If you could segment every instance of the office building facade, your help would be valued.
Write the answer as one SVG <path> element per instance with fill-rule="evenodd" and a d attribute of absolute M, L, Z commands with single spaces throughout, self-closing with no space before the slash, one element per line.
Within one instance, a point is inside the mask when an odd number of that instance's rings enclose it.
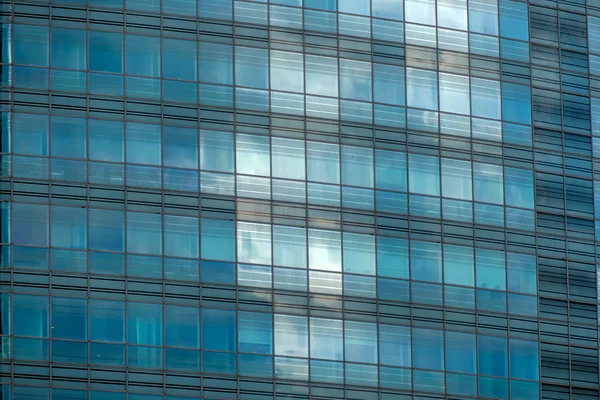
<path fill-rule="evenodd" d="M 594 179 L 600 153 L 600 2 L 594 0 L 104 0 L 1 0 L 2 43 L 0 212 L 1 220 L 1 398 L 18 400 L 351 399 L 377 400 L 488 399 L 599 399 L 597 250 L 600 186 Z"/>

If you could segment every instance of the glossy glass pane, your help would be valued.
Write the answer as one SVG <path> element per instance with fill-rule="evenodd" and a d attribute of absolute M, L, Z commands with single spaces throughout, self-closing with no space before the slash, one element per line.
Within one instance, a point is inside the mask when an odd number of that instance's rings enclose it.
<path fill-rule="evenodd" d="M 160 51 L 161 47 L 160 38 L 156 37 L 135 35 L 126 35 L 127 64 L 126 69 L 128 74 L 147 76 L 158 77 L 161 75 L 161 64 Z"/>
<path fill-rule="evenodd" d="M 63 68 L 83 70 L 86 69 L 87 63 L 86 31 L 66 28 L 52 28 L 52 42 L 51 46 L 52 67 L 57 68 Z"/>
<path fill-rule="evenodd" d="M 106 32 L 89 31 L 89 68 L 96 71 L 120 73 L 124 73 L 124 59 L 123 55 L 124 43 L 123 34 Z"/>

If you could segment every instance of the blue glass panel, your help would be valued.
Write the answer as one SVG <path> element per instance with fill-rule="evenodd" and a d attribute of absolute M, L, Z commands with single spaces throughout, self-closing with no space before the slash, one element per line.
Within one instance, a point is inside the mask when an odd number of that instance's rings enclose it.
<path fill-rule="evenodd" d="M 144 78 L 132 76 L 126 76 L 126 93 L 128 97 L 150 99 L 157 100 L 161 100 L 161 81 L 158 79 L 148 78 Z"/>
<path fill-rule="evenodd" d="M 131 35 L 126 35 L 127 45 L 127 73 L 130 74 L 146 76 L 159 77 L 161 72 L 160 69 L 160 38 L 158 37 Z"/>
<path fill-rule="evenodd" d="M 197 80 L 198 67 L 197 66 L 197 43 L 193 41 L 170 39 L 164 38 L 162 44 L 163 54 L 162 59 L 163 77 L 166 78 L 190 80 Z"/>
<path fill-rule="evenodd" d="M 267 89 L 269 86 L 268 51 L 266 50 L 254 48 L 236 47 L 235 68 L 235 79 L 236 85 L 244 86 L 262 89 Z"/>
<path fill-rule="evenodd" d="M 115 344 L 100 343 L 90 342 L 90 363 L 95 364 L 122 367 L 125 367 L 125 345 Z"/>
<path fill-rule="evenodd" d="M 304 0 L 304 5 L 307 9 L 308 8 L 320 9 L 328 11 L 337 11 L 337 7 L 336 0 Z"/>
<path fill-rule="evenodd" d="M 378 297 L 381 299 L 399 301 L 404 302 L 408 302 L 410 298 L 409 282 L 405 281 L 392 279 L 378 278 L 377 282 L 378 286 Z"/>
<path fill-rule="evenodd" d="M 233 142 L 233 134 L 226 132 L 201 130 L 200 133 L 200 154 L 201 168 L 205 170 L 210 170 L 226 172 L 233 172 L 234 159 Z"/>
<path fill-rule="evenodd" d="M 201 18 L 209 18 L 227 20 L 232 20 L 232 0 L 198 0 L 198 13 Z"/>
<path fill-rule="evenodd" d="M 150 304 L 129 302 L 127 305 L 128 315 L 128 340 L 130 344 L 163 345 L 163 329 L 162 325 L 163 321 L 162 316 L 163 312 L 162 308 L 162 304 Z M 152 351 L 148 350 L 150 355 L 154 354 Z M 151 358 L 148 362 L 153 362 Z M 141 348 L 141 351 L 146 348 Z"/>
<path fill-rule="evenodd" d="M 479 377 L 479 395 L 482 397 L 489 398 L 508 399 L 508 380 L 502 379 L 493 378 L 485 377 Z"/>
<path fill-rule="evenodd" d="M 273 354 L 273 344 L 272 340 L 273 334 L 272 314 L 248 312 L 239 312 L 238 319 L 239 343 L 239 351 L 251 353 L 264 354 Z"/>
<path fill-rule="evenodd" d="M 499 2 L 500 14 L 500 35 L 514 39 L 525 40 L 529 40 L 528 25 L 528 8 L 526 4 L 506 0 L 502 0 Z"/>
<path fill-rule="evenodd" d="M 273 242 L 274 264 L 287 267 L 306 268 L 307 264 L 307 247 L 306 230 L 302 228 L 283 226 L 273 226 Z"/>
<path fill-rule="evenodd" d="M 49 155 L 48 116 L 16 113 L 13 115 L 12 136 L 13 150 L 15 153 L 45 156 Z"/>
<path fill-rule="evenodd" d="M 446 389 L 448 393 L 460 396 L 468 396 L 477 397 L 477 377 L 468 375 L 446 373 Z"/>
<path fill-rule="evenodd" d="M 108 7 L 115 8 L 122 8 L 123 6 L 123 1 L 125 0 L 89 0 L 89 4 L 92 6 Z"/>
<path fill-rule="evenodd" d="M 163 130 L 164 137 L 163 140 L 164 156 L 163 165 L 168 166 L 184 168 L 198 168 L 198 135 L 196 129 L 191 129 L 177 128 L 165 126 Z"/>
<path fill-rule="evenodd" d="M 476 249 L 476 265 L 477 287 L 499 290 L 506 290 L 506 277 L 505 252 L 482 249 Z"/>
<path fill-rule="evenodd" d="M 200 370 L 200 350 L 189 350 L 168 348 L 165 349 L 166 367 L 168 369 L 181 370 L 193 372 L 196 372 Z"/>
<path fill-rule="evenodd" d="M 368 101 L 372 101 L 372 77 L 371 64 L 367 63 L 340 59 L 339 63 L 340 67 L 339 75 L 340 83 L 340 93 L 341 97 L 357 100 Z"/>
<path fill-rule="evenodd" d="M 510 60 L 518 61 L 526 63 L 529 62 L 529 53 L 530 51 L 528 43 L 505 39 L 501 39 L 500 42 L 501 52 L 501 56 L 503 59 Z"/>
<path fill-rule="evenodd" d="M 341 320 L 329 320 L 317 318 L 310 318 L 310 357 L 333 360 L 343 360 L 343 325 Z"/>
<path fill-rule="evenodd" d="M 121 122 L 89 119 L 89 156 L 91 160 L 124 162 L 124 124 Z"/>
<path fill-rule="evenodd" d="M 89 66 L 91 70 L 107 72 L 123 73 L 123 49 L 124 45 L 123 34 L 105 32 L 89 31 Z"/>
<path fill-rule="evenodd" d="M 421 391 L 443 393 L 445 390 L 444 374 L 442 372 L 424 371 L 414 371 L 413 376 L 414 390 Z"/>
<path fill-rule="evenodd" d="M 158 255 L 162 254 L 162 215 L 139 213 L 134 213 L 130 212 L 127 216 L 127 251 L 138 253 L 154 254 Z"/>
<path fill-rule="evenodd" d="M 376 209 L 378 212 L 400 214 L 407 214 L 408 200 L 407 195 L 402 193 L 391 192 L 376 190 Z"/>
<path fill-rule="evenodd" d="M 43 270 L 48 270 L 49 266 L 48 249 L 44 248 L 38 248 L 15 246 L 12 249 L 12 265 L 16 268 L 34 269 Z M 2 265 L 10 265 L 10 263 L 7 259 Z M 10 254 L 3 254 L 3 258 L 5 256 L 8 258 Z M 3 247 L 3 252 L 6 250 Z"/>
<path fill-rule="evenodd" d="M 125 400 L 126 393 L 116 392 L 108 392 L 94 391 L 90 391 L 90 400 Z"/>
<path fill-rule="evenodd" d="M 141 124 L 133 123 L 127 123 L 127 162 L 157 165 L 161 165 L 161 127 L 157 125 Z"/>
<path fill-rule="evenodd" d="M 128 366 L 134 368 L 163 369 L 163 349 L 155 347 L 133 346 L 128 346 Z"/>
<path fill-rule="evenodd" d="M 443 302 L 442 293 L 442 286 L 440 285 L 418 282 L 411 282 L 411 301 L 415 303 L 434 305 L 442 306 Z"/>
<path fill-rule="evenodd" d="M 270 55 L 270 69 L 271 89 L 285 91 L 302 93 L 304 91 L 304 66 L 303 55 L 299 53 L 295 53 L 271 50 Z"/>
<path fill-rule="evenodd" d="M 343 284 L 343 291 L 344 295 L 365 298 L 375 298 L 377 290 L 376 285 L 376 281 L 374 277 L 345 274 L 344 273 Z"/>
<path fill-rule="evenodd" d="M 68 207 L 52 207 L 52 208 L 52 228 L 51 233 L 53 246 L 71 248 L 82 249 L 87 248 L 87 209 Z"/>
<path fill-rule="evenodd" d="M 444 290 L 444 301 L 446 307 L 454 307 L 468 309 L 475 309 L 475 293 L 474 289 L 470 288 L 451 286 L 445 285 Z"/>
<path fill-rule="evenodd" d="M 12 220 L 13 230 L 12 235 L 13 243 L 18 244 L 22 244 L 42 246 L 49 246 L 49 210 L 47 206 L 40 205 L 13 203 Z"/>
<path fill-rule="evenodd" d="M 113 342 L 124 342 L 125 336 L 125 305 L 123 302 L 104 300 L 91 299 L 90 304 L 90 340 Z"/>
<path fill-rule="evenodd" d="M 52 297 L 52 338 L 87 340 L 87 299 L 64 298 L 60 297 Z"/>
<path fill-rule="evenodd" d="M 531 380 L 539 380 L 540 367 L 539 367 L 538 342 L 514 339 L 510 338 L 510 377 Z"/>
<path fill-rule="evenodd" d="M 164 258 L 164 275 L 165 279 L 193 282 L 199 281 L 200 273 L 200 264 L 199 260 L 188 260 L 177 258 Z"/>
<path fill-rule="evenodd" d="M 161 279 L 163 274 L 162 261 L 161 257 L 146 256 L 129 254 L 127 257 L 127 276 Z"/>
<path fill-rule="evenodd" d="M 382 364 L 394 366 L 407 367 L 411 367 L 411 343 L 410 328 L 407 327 L 379 324 L 379 363 Z"/>
<path fill-rule="evenodd" d="M 86 119 L 62 117 L 52 116 L 52 141 L 51 145 L 52 149 L 52 156 L 76 158 L 86 158 L 87 149 L 86 142 Z"/>
<path fill-rule="evenodd" d="M 380 387 L 387 387 L 395 389 L 410 391 L 412 387 L 412 375 L 410 369 L 397 368 L 380 366 L 379 371 Z"/>
<path fill-rule="evenodd" d="M 469 247 L 449 245 L 444 245 L 444 282 L 447 284 L 453 284 L 470 286 L 474 286 L 474 260 L 473 249 Z"/>
<path fill-rule="evenodd" d="M 414 216 L 419 216 L 433 218 L 440 218 L 441 207 L 440 206 L 440 199 L 436 197 L 423 196 L 413 195 L 409 195 L 410 210 L 410 214 Z"/>
<path fill-rule="evenodd" d="M 411 257 L 411 279 L 433 282 L 441 282 L 442 278 L 441 251 L 441 247 L 439 243 L 433 243 L 416 241 L 412 241 L 410 253 Z"/>
<path fill-rule="evenodd" d="M 209 352 L 203 351 L 202 358 L 202 368 L 203 372 L 209 373 L 232 374 L 236 374 L 237 368 L 237 363 L 236 354 Z"/>
<path fill-rule="evenodd" d="M 14 44 L 13 51 L 13 60 L 15 64 L 20 64 L 40 66 L 49 66 L 49 28 L 46 26 L 36 26 L 15 24 L 13 35 Z"/>
<path fill-rule="evenodd" d="M 48 90 L 49 85 L 48 70 L 39 68 L 23 67 L 19 67 L 15 66 L 13 69 L 13 78 L 14 86 L 24 88 L 28 88 L 40 90 Z"/>
<path fill-rule="evenodd" d="M 528 382 L 513 380 L 510 381 L 511 387 L 511 399 L 520 400 L 538 400 L 540 395 L 540 388 L 538 382 Z"/>
<path fill-rule="evenodd" d="M 399 20 L 403 20 L 403 0 L 371 0 L 372 13 L 373 17 L 378 17 L 382 18 Z"/>
<path fill-rule="evenodd" d="M 54 91 L 64 91 L 78 93 L 82 93 L 86 91 L 87 85 L 87 76 L 85 72 L 70 71 L 56 70 L 51 70 L 51 78 L 52 82 L 51 89 Z"/>
<path fill-rule="evenodd" d="M 59 340 L 54 340 L 51 342 L 52 348 L 52 362 L 79 364 L 88 364 L 88 342 L 61 341 Z M 85 400 L 87 400 L 87 391 L 86 394 Z"/>
<path fill-rule="evenodd" d="M 228 45 L 200 42 L 200 81 L 214 83 L 231 85 L 233 82 L 233 55 L 232 46 Z"/>
<path fill-rule="evenodd" d="M 406 240 L 387 237 L 377 237 L 377 252 L 378 274 L 380 276 L 385 276 L 397 278 L 408 278 L 408 245 Z"/>
<path fill-rule="evenodd" d="M 438 110 L 438 81 L 436 72 L 409 68 L 407 70 L 407 106 L 421 108 L 432 110 Z"/>
<path fill-rule="evenodd" d="M 376 187 L 380 189 L 401 191 L 406 192 L 407 190 L 406 167 L 407 169 L 406 154 L 404 153 L 376 149 L 375 152 L 376 174 Z"/>
<path fill-rule="evenodd" d="M 433 218 L 440 218 L 441 209 L 440 204 L 440 199 L 436 197 L 421 196 L 415 195 L 409 195 L 410 210 L 410 214 L 414 216 L 419 216 Z"/>
<path fill-rule="evenodd" d="M 169 346 L 195 348 L 200 348 L 200 309 L 195 307 L 187 307 L 166 305 L 165 308 L 165 345 Z"/>
<path fill-rule="evenodd" d="M 527 124 L 531 124 L 531 100 L 530 87 L 526 86 L 508 83 L 504 82 L 502 85 L 502 103 L 503 117 L 506 121 Z"/>
<path fill-rule="evenodd" d="M 12 307 L 13 313 L 13 335 L 24 336 L 48 337 L 49 333 L 49 297 L 14 294 Z"/>
<path fill-rule="evenodd" d="M 21 398 L 29 400 L 49 400 L 49 388 L 45 388 L 26 386 L 28 387 L 22 386 L 15 386 L 13 392 L 16 400 L 17 399 Z"/>
<path fill-rule="evenodd" d="M 521 315 L 533 317 L 537 317 L 538 313 L 538 298 L 535 296 L 531 296 L 518 294 L 508 293 L 508 310 L 510 314 Z"/>
<path fill-rule="evenodd" d="M 105 250 L 123 252 L 125 247 L 125 214 L 121 211 L 104 210 L 96 209 L 90 209 L 90 248 L 97 250 Z"/>
<path fill-rule="evenodd" d="M 367 386 L 378 386 L 378 367 L 375 365 L 371 365 L 357 364 L 345 363 L 345 374 L 346 384 L 351 385 L 355 385 L 364 387 Z"/>
<path fill-rule="evenodd" d="M 444 370 L 444 336 L 442 331 L 437 331 L 429 329 L 415 329 L 412 330 L 413 352 L 413 360 L 415 368 L 422 368 L 438 370 Z"/>
<path fill-rule="evenodd" d="M 504 173 L 505 187 L 506 205 L 510 206 L 534 209 L 534 193 L 533 175 L 532 171 L 505 167 Z"/>
<path fill-rule="evenodd" d="M 311 378 L 312 381 L 336 384 L 343 384 L 344 380 L 344 364 L 340 362 L 325 361 L 317 360 L 311 360 L 310 364 Z"/>
<path fill-rule="evenodd" d="M 163 7 L 162 11 L 165 13 L 176 14 L 180 14 L 190 16 L 196 15 L 196 0 L 163 0 Z"/>
<path fill-rule="evenodd" d="M 505 215 L 504 217 L 505 208 L 502 206 L 488 205 L 490 204 L 475 203 L 475 223 L 477 224 L 498 226 L 503 227 L 505 223 Z"/>
<path fill-rule="evenodd" d="M 450 197 L 465 200 L 472 200 L 472 186 L 471 163 L 467 161 L 455 160 L 454 159 L 442 158 L 442 195 L 445 197 Z"/>
<path fill-rule="evenodd" d="M 202 246 L 202 258 L 231 261 L 235 261 L 235 227 L 232 221 L 224 220 L 203 219 L 201 224 Z"/>
<path fill-rule="evenodd" d="M 306 30 L 310 31 L 314 31 L 334 34 L 337 33 L 337 14 L 331 13 L 330 12 L 316 11 L 305 9 L 304 14 L 304 26 Z"/>
<path fill-rule="evenodd" d="M 191 217 L 173 216 L 166 215 L 164 218 L 164 255 L 169 256 L 196 258 L 199 256 L 199 222 L 198 218 Z"/>
<path fill-rule="evenodd" d="M 89 73 L 89 92 L 97 95 L 120 96 L 120 97 L 124 96 L 124 77 L 121 75 L 117 75 L 101 73 Z"/>
<path fill-rule="evenodd" d="M 309 378 L 309 370 L 308 359 L 299 359 L 284 357 L 275 357 L 275 379 L 289 379 L 307 381 Z"/>
<path fill-rule="evenodd" d="M 273 284 L 276 289 L 280 289 L 298 291 L 308 291 L 307 287 L 308 281 L 306 270 L 295 270 L 284 268 L 273 268 Z"/>
<path fill-rule="evenodd" d="M 344 263 L 343 267 L 344 272 L 357 273 L 361 274 L 374 275 L 375 273 L 375 242 L 373 236 L 362 235 L 345 232 L 343 234 L 343 251 Z"/>
<path fill-rule="evenodd" d="M 52 43 L 51 45 L 52 67 L 57 68 L 65 68 L 82 70 L 86 70 L 87 60 L 86 31 L 64 28 L 58 28 L 52 27 Z"/>
<path fill-rule="evenodd" d="M 89 261 L 90 259 L 90 272 L 94 274 L 124 275 L 125 271 L 125 258 L 123 254 L 115 254 L 100 252 L 90 252 Z"/>
<path fill-rule="evenodd" d="M 507 253 L 508 285 L 508 290 L 521 293 L 536 294 L 537 290 L 536 257 L 532 255 L 519 254 L 515 253 Z"/>
<path fill-rule="evenodd" d="M 473 163 L 474 197 L 475 201 L 479 201 L 497 204 L 503 204 L 504 200 L 503 179 L 503 171 L 501 166 L 479 163 Z"/>
<path fill-rule="evenodd" d="M 275 354 L 280 355 L 303 357 L 308 358 L 308 326 L 306 317 L 274 314 L 275 336 Z"/>
<path fill-rule="evenodd" d="M 377 363 L 378 357 L 377 328 L 377 324 L 349 321 L 344 321 L 345 360 L 352 362 L 360 362 L 373 364 Z"/>
<path fill-rule="evenodd" d="M 485 0 L 468 0 L 469 16 L 469 31 L 491 35 L 498 35 L 498 8 L 496 2 L 489 2 Z"/>
<path fill-rule="evenodd" d="M 48 340 L 34 339 L 14 338 L 12 345 L 14 346 L 13 355 L 15 360 L 23 360 L 43 362 L 48 362 L 50 349 L 49 342 Z"/>
<path fill-rule="evenodd" d="M 478 289 L 476 292 L 477 302 L 477 307 L 484 311 L 489 311 L 502 313 L 506 313 L 506 293 L 502 292 L 498 292 L 489 290 Z"/>
<path fill-rule="evenodd" d="M 165 168 L 163 171 L 163 185 L 165 190 L 171 190 L 191 192 L 199 192 L 199 172 L 191 170 L 177 169 Z"/>
<path fill-rule="evenodd" d="M 478 347 L 479 355 L 478 362 L 480 374 L 508 377 L 508 358 L 507 339 L 498 337 L 482 336 L 478 336 Z"/>
<path fill-rule="evenodd" d="M 241 375 L 252 376 L 266 378 L 271 378 L 273 375 L 273 358 L 269 357 L 247 354 L 239 354 L 239 366 Z"/>
<path fill-rule="evenodd" d="M 429 156 L 425 156 L 413 154 L 409 154 L 409 189 L 411 193 L 426 194 L 436 196 L 440 196 L 440 185 L 439 158 Z"/>
<path fill-rule="evenodd" d="M 236 311 L 202 308 L 202 348 L 214 350 L 236 351 L 237 346 L 236 331 Z"/>

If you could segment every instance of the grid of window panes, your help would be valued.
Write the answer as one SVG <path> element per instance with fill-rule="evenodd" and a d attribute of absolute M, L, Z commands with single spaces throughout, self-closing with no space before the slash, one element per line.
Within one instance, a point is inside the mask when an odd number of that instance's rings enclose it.
<path fill-rule="evenodd" d="M 600 2 L 577 0 L 203 0 L 32 0 L 0 2 L 2 45 L 0 213 L 1 397 L 13 400 L 157 400 L 261 398 L 398 400 L 419 399 L 597 399 L 599 382 L 596 238 L 600 239 L 600 184 L 593 181 L 600 166 L 600 113 Z"/>

